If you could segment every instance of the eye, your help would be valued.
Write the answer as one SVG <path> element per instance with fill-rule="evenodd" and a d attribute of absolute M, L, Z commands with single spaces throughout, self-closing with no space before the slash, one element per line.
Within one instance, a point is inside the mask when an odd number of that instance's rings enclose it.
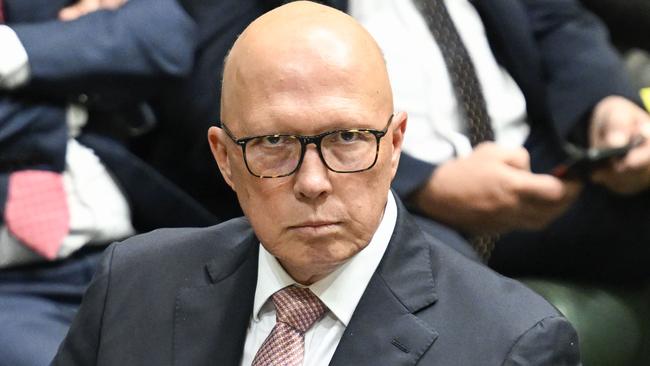
<path fill-rule="evenodd" d="M 271 135 L 273 136 L 267 136 L 263 138 L 263 143 L 266 145 L 276 145 L 282 143 L 284 137 L 276 135 Z"/>
<path fill-rule="evenodd" d="M 296 143 L 300 144 L 293 136 L 285 135 L 268 135 L 255 138 L 248 143 L 247 148 L 281 149 L 292 147 L 294 147 Z"/>
<path fill-rule="evenodd" d="M 343 142 L 353 142 L 359 139 L 359 132 L 355 131 L 341 131 L 337 133 L 338 140 L 339 140 Z"/>

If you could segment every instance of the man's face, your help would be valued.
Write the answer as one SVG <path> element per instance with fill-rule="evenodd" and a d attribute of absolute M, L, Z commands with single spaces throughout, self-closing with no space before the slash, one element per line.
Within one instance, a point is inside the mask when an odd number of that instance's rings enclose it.
<path fill-rule="evenodd" d="M 387 133 L 380 141 L 378 159 L 373 169 L 355 173 L 338 173 L 328 170 L 321 160 L 314 144 L 308 145 L 300 169 L 290 176 L 279 178 L 258 178 L 249 173 L 245 165 L 241 149 L 220 130 L 211 129 L 210 138 L 221 171 L 236 192 L 242 207 L 264 247 L 273 254 L 295 279 L 302 282 L 312 282 L 322 277 L 364 248 L 372 237 L 381 219 L 391 181 L 396 169 L 406 117 L 403 113 L 394 116 Z M 384 129 L 392 111 L 391 105 L 382 98 L 377 98 L 377 90 L 367 90 L 360 77 L 350 77 L 348 72 L 331 72 L 324 77 L 319 69 L 299 66 L 299 71 L 293 70 L 276 78 L 267 78 L 260 86 L 240 94 L 237 102 L 242 104 L 237 108 L 233 108 L 224 121 L 236 138 L 272 134 L 314 135 L 337 129 L 358 128 Z"/>
<path fill-rule="evenodd" d="M 297 41 L 282 43 L 265 36 L 288 23 L 279 22 L 266 30 L 244 34 L 233 49 L 224 77 L 224 90 L 222 96 L 222 120 L 236 138 L 274 134 L 315 135 L 338 129 L 366 128 L 380 130 L 384 128 L 392 112 L 392 96 L 381 54 L 370 39 L 354 25 L 348 25 L 360 41 L 348 45 L 349 32 L 339 35 L 331 31 L 342 27 L 318 28 L 295 37 L 291 28 L 277 38 L 297 38 Z M 210 129 L 209 136 L 213 152 L 225 179 L 236 192 L 241 206 L 256 234 L 266 249 L 275 256 L 292 277 L 301 283 L 311 283 L 325 276 L 368 244 L 381 220 L 392 178 L 396 171 L 406 119 L 405 113 L 398 113 L 393 119 L 380 143 L 376 164 L 370 170 L 353 173 L 337 173 L 327 169 L 313 144 L 308 145 L 300 168 L 290 176 L 278 178 L 257 178 L 247 170 L 241 150 L 223 131 L 215 127 Z"/>

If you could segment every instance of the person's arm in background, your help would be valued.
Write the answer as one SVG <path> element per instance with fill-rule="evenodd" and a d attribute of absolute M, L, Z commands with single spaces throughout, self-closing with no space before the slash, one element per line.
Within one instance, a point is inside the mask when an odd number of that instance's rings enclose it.
<path fill-rule="evenodd" d="M 516 229 L 535 229 L 543 227 L 564 212 L 577 196 L 581 188 L 579 182 L 566 182 L 549 175 L 531 173 L 530 168 L 529 156 L 525 149 L 507 149 L 492 143 L 481 143 L 469 156 L 450 160 L 436 167 L 431 168 L 432 173 L 421 186 L 413 186 L 414 190 L 410 193 L 403 191 L 415 209 L 427 216 L 451 226 L 467 234 L 492 234 L 501 233 Z M 408 178 L 408 173 L 399 171 L 395 182 Z"/>
<path fill-rule="evenodd" d="M 70 21 L 75 20 L 80 17 L 93 12 L 104 9 L 109 10 L 116 10 L 127 2 L 127 0 L 81 0 L 64 8 L 59 11 L 59 19 L 65 21 Z"/>
<path fill-rule="evenodd" d="M 192 69 L 195 49 L 198 41 L 196 24 L 175 0 L 132 0 L 113 10 L 99 10 L 70 21 L 51 21 L 35 23 L 8 24 L 18 37 L 28 56 L 29 79 L 21 89 L 32 94 L 76 96 L 83 93 L 91 98 L 96 95 L 104 97 L 104 104 L 108 98 L 112 104 L 122 100 L 138 101 L 156 91 L 162 81 L 186 76 Z"/>
<path fill-rule="evenodd" d="M 594 119 L 603 120 L 602 126 L 621 126 L 613 116 L 626 116 L 627 136 L 641 129 L 639 121 L 645 120 L 645 114 L 634 103 L 612 103 L 611 95 L 622 95 L 634 100 L 635 94 L 627 82 L 623 67 L 616 53 L 607 41 L 607 34 L 600 22 L 572 0 L 549 1 L 529 0 L 524 2 L 542 59 L 546 76 L 551 116 L 558 134 L 564 139 L 578 135 L 578 140 L 586 141 L 589 127 Z M 518 229 L 535 229 L 543 227 L 564 212 L 577 195 L 580 186 L 576 183 L 562 181 L 547 175 L 530 174 L 528 152 L 502 149 L 488 142 L 480 146 L 468 157 L 449 161 L 439 166 L 427 181 L 410 195 L 412 203 L 425 214 L 469 233 L 495 233 Z M 596 177 L 610 188 L 620 186 L 620 180 L 632 181 L 625 189 L 629 191 L 637 191 L 647 186 L 644 168 L 647 144 L 630 154 L 624 161 L 633 160 L 623 168 L 619 165 L 616 174 L 619 179 Z M 599 146 L 613 145 L 592 139 L 592 144 Z M 592 110 L 608 112 L 592 114 Z"/>
<path fill-rule="evenodd" d="M 650 1 L 644 0 L 628 0 L 624 1 L 614 0 L 580 0 L 586 7 L 600 17 L 605 23 L 609 27 L 614 43 L 623 49 L 634 47 L 642 48 L 650 52 L 650 40 L 647 35 L 650 34 Z"/>
<path fill-rule="evenodd" d="M 600 21 L 573 0 L 525 0 L 529 12 L 538 43 L 544 58 L 545 69 L 549 75 L 549 99 L 553 120 L 561 136 L 566 139 L 573 137 L 593 147 L 616 147 L 626 144 L 633 136 L 641 135 L 647 140 L 632 151 L 623 159 L 594 173 L 593 180 L 618 193 L 633 194 L 646 190 L 650 185 L 650 117 L 638 104 L 638 93 L 630 85 L 623 65 L 617 53 L 611 45 L 605 28 Z"/>
<path fill-rule="evenodd" d="M 65 142 L 68 137 L 68 126 L 63 122 L 67 119 L 65 106 L 48 103 L 39 103 L 33 100 L 18 99 L 7 96 L 0 96 L 0 174 L 7 173 L 15 170 L 39 168 L 48 170 L 63 171 L 65 162 Z M 4 208 L 0 206 L 0 212 Z M 5 202 L 1 198 L 0 202 Z"/>
<path fill-rule="evenodd" d="M 592 116 L 589 132 L 589 139 L 591 146 L 600 147 L 612 147 L 624 145 L 639 135 L 645 139 L 641 145 L 633 149 L 621 160 L 615 161 L 605 168 L 597 170 L 592 176 L 593 181 L 605 186 L 612 191 L 620 194 L 631 195 L 645 191 L 650 187 L 650 115 L 635 104 L 624 98 L 616 96 L 606 98 L 597 105 Z"/>

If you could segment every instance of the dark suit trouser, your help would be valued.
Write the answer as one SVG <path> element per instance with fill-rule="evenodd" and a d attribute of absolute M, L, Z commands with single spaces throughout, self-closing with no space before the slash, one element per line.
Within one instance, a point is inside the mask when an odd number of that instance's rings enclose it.
<path fill-rule="evenodd" d="M 12 269 L 0 270 L 0 366 L 34 366 L 49 365 L 66 333 L 81 301 L 84 292 L 95 270 L 101 255 L 101 249 L 89 249 L 81 252 L 68 259 L 45 265 L 16 267 Z"/>
<path fill-rule="evenodd" d="M 497 244 L 489 264 L 498 271 L 510 276 L 546 276 L 614 282 L 626 281 L 643 281 L 650 278 L 650 192 L 629 197 L 612 194 L 602 187 L 591 184 L 586 186 L 578 201 L 561 217 L 546 229 L 538 232 L 518 231 L 505 236 Z"/>

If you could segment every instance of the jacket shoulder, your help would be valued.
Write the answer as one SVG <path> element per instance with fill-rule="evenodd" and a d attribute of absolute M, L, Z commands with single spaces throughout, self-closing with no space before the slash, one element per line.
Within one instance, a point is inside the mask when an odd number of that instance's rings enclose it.
<path fill-rule="evenodd" d="M 168 271 L 176 268 L 191 267 L 204 264 L 210 259 L 221 256 L 225 253 L 236 251 L 244 242 L 253 241 L 255 237 L 247 218 L 239 217 L 214 226 L 199 228 L 171 228 L 159 229 L 146 233 L 137 235 L 112 245 L 112 267 L 119 270 L 152 271 L 163 269 Z"/>
<path fill-rule="evenodd" d="M 539 295 L 518 281 L 501 275 L 482 264 L 471 260 L 433 239 L 430 244 L 435 283 L 438 299 L 433 308 L 437 308 L 429 320 L 433 324 L 440 322 L 453 325 L 454 331 L 447 334 L 448 339 L 440 342 L 461 342 L 485 357 L 485 364 L 501 364 L 506 360 L 516 359 L 520 357 L 541 354 L 561 360 L 574 360 L 579 358 L 577 334 L 566 318 L 552 305 Z M 576 364 L 562 361 L 556 364 Z"/>

